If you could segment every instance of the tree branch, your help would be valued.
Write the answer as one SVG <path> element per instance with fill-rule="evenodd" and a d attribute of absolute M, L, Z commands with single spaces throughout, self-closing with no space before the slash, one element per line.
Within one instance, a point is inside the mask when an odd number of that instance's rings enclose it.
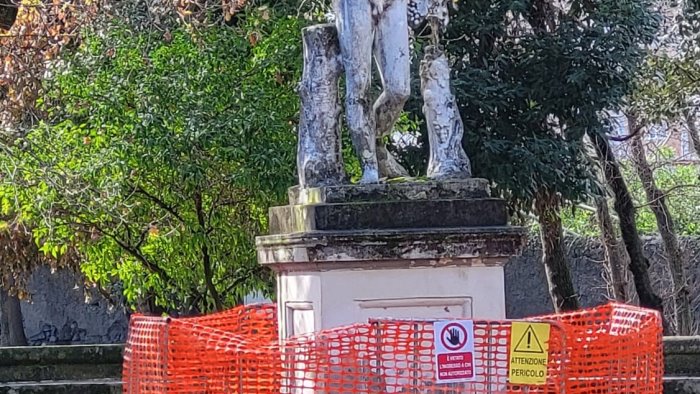
<path fill-rule="evenodd" d="M 670 188 L 666 190 L 661 192 L 661 194 L 654 199 L 650 200 L 645 204 L 637 205 L 634 208 L 637 209 L 649 206 L 657 202 L 662 198 L 666 197 L 675 190 L 685 188 L 700 188 L 700 185 L 696 184 L 680 184 L 682 185 L 677 185 Z"/>
<path fill-rule="evenodd" d="M 95 223 L 84 223 L 83 225 L 91 226 L 101 233 L 115 241 L 119 247 L 120 247 L 139 261 L 150 271 L 158 275 L 165 281 L 171 284 L 175 284 L 172 279 L 162 268 L 145 258 L 138 250 L 130 246 L 118 237 L 115 235 L 107 231 L 103 228 Z"/>
<path fill-rule="evenodd" d="M 182 216 L 175 210 L 175 208 L 169 205 L 162 200 L 146 191 L 141 186 L 135 185 L 131 187 L 133 187 L 135 192 L 145 196 L 152 201 L 161 208 L 172 215 L 185 225 L 187 223 Z"/>
<path fill-rule="evenodd" d="M 631 133 L 625 136 L 618 137 L 614 136 L 608 136 L 608 139 L 612 141 L 619 142 L 623 142 L 629 140 L 633 138 L 643 129 L 643 125 L 638 125 L 640 126 L 635 127 Z"/>
<path fill-rule="evenodd" d="M 213 274 L 210 254 L 206 242 L 202 242 L 201 248 L 206 287 L 211 295 L 216 307 L 217 311 L 221 311 L 224 309 L 222 300 L 213 283 Z M 196 192 L 194 196 L 194 203 L 201 234 L 206 238 L 207 237 L 205 215 L 201 193 Z"/>

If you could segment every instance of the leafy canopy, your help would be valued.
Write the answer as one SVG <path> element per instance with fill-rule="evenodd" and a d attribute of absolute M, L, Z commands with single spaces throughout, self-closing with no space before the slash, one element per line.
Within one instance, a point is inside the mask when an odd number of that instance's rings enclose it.
<path fill-rule="evenodd" d="M 254 236 L 265 230 L 267 206 L 280 201 L 293 178 L 295 144 L 293 121 L 299 108 L 294 86 L 300 75 L 300 20 L 277 14 L 276 9 L 249 9 L 236 26 L 206 25 L 192 31 L 183 26 L 171 30 L 141 29 L 110 19 L 105 27 L 86 32 L 79 50 L 56 66 L 45 87 L 47 94 L 40 104 L 49 113 L 46 121 L 5 149 L 4 170 L 7 174 L 2 189 L 3 211 L 17 211 L 21 219 L 33 225 L 35 237 L 43 252 L 58 255 L 77 244 L 86 278 L 106 287 L 119 280 L 130 304 L 149 303 L 172 309 L 206 311 L 234 304 L 252 290 L 270 291 L 269 273 L 255 263 Z"/>
<path fill-rule="evenodd" d="M 651 11 L 649 1 L 617 0 L 598 2 L 576 0 L 566 4 L 534 0 L 501 2 L 476 0 L 461 2 L 447 33 L 447 49 L 454 60 L 454 81 L 462 117 L 465 122 L 465 146 L 472 161 L 476 175 L 493 180 L 518 209 L 529 210 L 538 193 L 559 193 L 564 200 L 580 201 L 596 191 L 582 147 L 582 138 L 585 133 L 605 131 L 601 111 L 618 108 L 631 85 L 632 76 L 643 60 L 645 53 L 642 45 L 652 40 L 657 27 L 657 19 Z"/>

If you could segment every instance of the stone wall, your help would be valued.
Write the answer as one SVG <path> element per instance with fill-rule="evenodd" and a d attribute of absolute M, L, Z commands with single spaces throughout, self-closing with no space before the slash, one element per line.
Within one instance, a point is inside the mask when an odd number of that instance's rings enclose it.
<path fill-rule="evenodd" d="M 41 267 L 30 278 L 28 289 L 31 294 L 31 301 L 21 303 L 27 340 L 31 345 L 58 344 L 120 343 L 125 342 L 128 322 L 123 307 L 112 306 L 96 290 L 85 287 L 79 275 L 67 270 L 62 270 L 52 274 L 48 268 Z"/>
<path fill-rule="evenodd" d="M 522 256 L 511 259 L 505 268 L 507 309 L 507 318 L 517 318 L 553 312 L 552 304 L 548 293 L 545 274 L 541 259 L 541 247 L 539 239 L 532 237 Z M 566 237 L 566 251 L 576 288 L 579 293 L 583 306 L 592 306 L 608 301 L 608 287 L 603 268 L 603 249 L 597 239 Z M 652 283 L 666 303 L 666 311 L 673 309 L 670 303 L 672 298 L 670 277 L 666 268 L 667 264 L 663 251 L 663 245 L 659 237 L 644 238 L 646 256 L 650 259 Z M 700 237 L 686 237 L 681 240 L 681 246 L 686 254 L 687 270 L 696 322 L 700 322 L 700 253 Z"/>
<path fill-rule="evenodd" d="M 54 394 L 75 393 L 108 394 L 121 393 L 122 359 L 123 346 L 117 345 L 74 345 L 72 346 L 60 346 L 8 348 L 0 348 L 0 393 L 35 393 Z M 672 337 L 664 339 L 664 361 L 665 367 L 664 394 L 700 394 L 700 337 Z"/>
<path fill-rule="evenodd" d="M 32 277 L 28 286 L 33 300 L 21 303 L 27 338 L 32 345 L 57 344 L 120 343 L 125 341 L 128 322 L 124 309 L 112 306 L 93 289 L 86 289 L 77 275 L 68 271 L 60 271 L 53 274 L 46 268 L 41 268 Z M 552 312 L 552 305 L 548 294 L 544 270 L 540 260 L 541 248 L 538 239 L 533 237 L 523 255 L 512 259 L 506 266 L 505 274 L 506 284 L 507 315 L 510 319 Z M 603 252 L 598 240 L 568 237 L 566 241 L 568 258 L 572 268 L 575 284 L 581 296 L 582 305 L 589 306 L 607 302 L 607 285 L 602 264 Z M 663 246 L 658 238 L 647 238 L 645 242 L 647 255 L 652 263 L 652 280 L 664 299 L 670 300 L 670 283 L 666 274 Z M 682 245 L 690 258 L 688 269 L 691 284 L 700 283 L 700 237 L 682 239 Z M 696 320 L 700 323 L 700 286 L 691 286 Z M 257 297 L 256 302 L 265 301 Z"/>

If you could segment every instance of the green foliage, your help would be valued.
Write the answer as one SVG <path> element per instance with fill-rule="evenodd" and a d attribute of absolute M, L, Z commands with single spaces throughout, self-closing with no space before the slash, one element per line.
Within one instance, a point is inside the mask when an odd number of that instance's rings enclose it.
<path fill-rule="evenodd" d="M 658 166 L 654 171 L 654 175 L 657 186 L 666 194 L 666 202 L 673 218 L 676 228 L 674 229 L 678 235 L 700 235 L 700 191 L 700 179 L 697 172 L 697 165 L 675 164 L 669 161 Z M 624 170 L 626 179 L 635 179 L 628 184 L 637 208 L 636 214 L 638 231 L 643 234 L 651 234 L 658 233 L 656 219 L 650 208 L 641 183 L 638 179 L 631 163 L 626 163 Z"/>
<path fill-rule="evenodd" d="M 656 123 L 666 120 L 674 121 L 683 118 L 693 106 L 698 106 L 698 102 L 692 103 L 700 91 L 700 21 L 700 10 L 697 2 L 680 2 L 681 6 L 678 10 L 670 6 L 672 19 L 667 17 L 662 30 L 655 41 L 652 53 L 636 76 L 634 89 L 628 97 L 628 108 L 642 123 Z"/>
<path fill-rule="evenodd" d="M 561 212 L 562 224 L 566 232 L 567 231 L 581 236 L 596 237 L 600 236 L 600 230 L 597 221 L 595 212 L 590 209 L 582 209 L 581 207 L 571 206 Z M 594 205 L 586 208 L 595 209 Z"/>
<path fill-rule="evenodd" d="M 682 236 L 695 236 L 700 235 L 700 203 L 700 181 L 698 177 L 696 164 L 676 164 L 669 162 L 656 168 L 654 175 L 657 186 L 666 194 L 666 202 L 674 220 L 676 234 Z M 642 185 L 631 163 L 623 162 L 624 176 L 636 207 L 636 222 L 639 233 L 643 235 L 651 235 L 658 234 L 656 219 L 649 207 Z M 600 235 L 595 214 L 592 210 L 573 207 L 562 212 L 562 218 L 563 224 L 566 229 L 579 235 L 595 237 Z M 594 208 L 591 202 L 587 208 Z"/>
<path fill-rule="evenodd" d="M 532 200 L 542 190 L 559 193 L 564 200 L 580 201 L 596 191 L 586 159 L 582 155 L 582 136 L 588 132 L 602 132 L 601 110 L 618 108 L 630 86 L 632 76 L 644 58 L 643 43 L 651 42 L 657 25 L 656 17 L 649 11 L 649 1 L 617 0 L 601 2 L 572 2 L 569 9 L 554 9 L 550 2 L 528 1 L 494 2 L 487 0 L 460 2 L 459 10 L 451 21 L 447 35 L 448 49 L 454 60 L 454 83 L 466 131 L 465 146 L 471 159 L 476 175 L 492 179 L 517 209 L 530 210 Z"/>
<path fill-rule="evenodd" d="M 692 105 L 693 98 L 700 92 L 700 69 L 697 65 L 697 60 L 690 57 L 680 57 L 661 54 L 648 58 L 637 76 L 635 89 L 628 99 L 630 104 L 629 108 L 642 122 L 651 123 L 667 120 L 676 120 L 681 119 Z"/>
<path fill-rule="evenodd" d="M 255 263 L 254 236 L 265 230 L 267 206 L 282 201 L 287 187 L 293 183 L 295 142 L 293 129 L 298 110 L 298 98 L 293 87 L 301 74 L 300 20 L 280 15 L 275 8 L 251 9 L 232 27 L 213 24 L 192 30 L 178 28 L 164 32 L 153 29 L 137 30 L 112 18 L 104 28 L 86 34 L 79 50 L 56 67 L 45 88 L 48 94 L 41 104 L 49 112 L 48 120 L 5 149 L 2 210 L 18 212 L 24 221 L 33 225 L 35 238 L 43 252 L 59 255 L 74 244 L 81 254 L 83 271 L 89 279 L 105 286 L 121 280 L 126 298 L 133 306 L 145 302 L 172 309 L 205 311 L 237 303 L 252 289 L 270 293 L 270 274 Z"/>

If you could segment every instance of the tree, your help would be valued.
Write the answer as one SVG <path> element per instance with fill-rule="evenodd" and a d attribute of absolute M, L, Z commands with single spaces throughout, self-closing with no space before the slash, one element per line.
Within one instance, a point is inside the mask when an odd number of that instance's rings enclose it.
<path fill-rule="evenodd" d="M 651 208 L 656 218 L 658 229 L 664 244 L 665 252 L 667 256 L 674 289 L 674 298 L 676 329 L 677 335 L 690 335 L 692 330 L 692 320 L 690 304 L 690 295 L 684 265 L 684 260 L 675 231 L 673 219 L 666 203 L 666 197 L 656 185 L 651 167 L 647 161 L 645 149 L 640 134 L 631 139 L 632 148 L 635 165 Z M 633 116 L 627 115 L 631 125 L 635 124 Z"/>
<path fill-rule="evenodd" d="M 0 346 L 26 346 L 27 342 L 24 330 L 23 316 L 21 310 L 20 298 L 23 294 L 23 284 L 18 282 L 28 277 L 28 275 L 17 275 L 17 273 L 32 267 L 37 263 L 33 260 L 38 257 L 37 249 L 31 236 L 24 228 L 13 228 L 5 222 L 5 227 L 2 232 L 2 239 L 4 246 L 2 250 L 2 273 L 0 277 Z M 18 251 L 27 253 L 27 255 L 18 255 Z"/>
<path fill-rule="evenodd" d="M 39 97 L 42 77 L 46 70 L 46 65 L 60 53 L 62 49 L 75 44 L 76 30 L 94 15 L 95 6 L 80 1 L 46 2 L 23 4 L 14 0 L 0 0 L 0 132 L 5 137 L 11 138 L 32 125 L 40 116 L 35 106 L 35 100 Z M 35 265 L 48 263 L 55 266 L 56 259 L 46 259 L 38 254 L 29 229 L 15 221 L 13 217 L 2 218 L 0 237 L 2 265 L 0 271 L 0 344 L 13 346 L 26 345 L 20 301 L 28 296 L 25 290 L 26 281 Z"/>
<path fill-rule="evenodd" d="M 80 49 L 52 69 L 53 77 L 46 82 L 45 96 L 40 99 L 40 108 L 47 112 L 47 119 L 23 137 L 6 144 L 4 204 L 33 226 L 33 234 L 44 253 L 60 256 L 73 246 L 80 252 L 81 267 L 88 279 L 107 287 L 117 279 L 123 283 L 125 296 L 133 305 L 146 303 L 184 312 L 221 309 L 239 302 L 251 290 L 271 291 L 270 274 L 256 263 L 253 237 L 265 230 L 267 206 L 279 202 L 294 177 L 294 124 L 299 102 L 293 87 L 300 74 L 300 21 L 274 8 L 249 8 L 236 25 L 208 24 L 173 26 L 166 29 L 142 28 L 108 17 L 99 26 L 84 32 Z"/>
<path fill-rule="evenodd" d="M 18 6 L 20 2 L 13 0 L 0 0 L 0 18 L 11 16 L 11 23 L 0 22 L 0 132 L 5 135 L 14 135 L 36 123 L 43 116 L 34 104 L 40 95 L 43 76 L 46 75 L 46 67 L 65 49 L 71 49 L 79 44 L 80 30 L 82 26 L 89 25 L 98 10 L 96 2 L 77 0 L 69 0 L 58 2 L 44 1 Z"/>
<path fill-rule="evenodd" d="M 2 220 L 0 224 L 0 258 L 0 308 L 0 345 L 5 346 L 23 346 L 27 344 L 20 301 L 30 299 L 31 295 L 26 291 L 26 285 L 32 271 L 39 265 L 45 265 L 55 269 L 75 269 L 76 257 L 74 250 L 67 250 L 60 259 L 50 257 L 40 253 L 32 235 L 31 230 L 14 220 Z M 15 219 L 14 217 L 4 219 Z"/>
<path fill-rule="evenodd" d="M 540 193 L 535 200 L 535 211 L 538 216 L 540 227 L 540 237 L 543 248 L 543 262 L 548 280 L 550 294 L 556 311 L 567 311 L 579 309 L 578 297 L 569 271 L 563 246 L 563 229 L 560 214 L 561 203 L 556 200 L 557 196 L 550 193 Z"/>
<path fill-rule="evenodd" d="M 640 44 L 651 41 L 656 29 L 656 21 L 646 1 L 617 0 L 600 3 L 573 0 L 568 8 L 538 0 L 493 3 L 485 0 L 461 2 L 447 33 L 448 51 L 453 56 L 456 90 L 466 130 L 465 146 L 471 158 L 476 175 L 494 180 L 500 192 L 511 200 L 513 211 L 534 211 L 538 214 L 541 237 L 547 240 L 543 246 L 552 297 L 556 309 L 576 307 L 576 298 L 562 249 L 560 211 L 563 203 L 585 201 L 597 188 L 589 166 L 582 152 L 583 134 L 600 132 L 604 127 L 599 115 L 602 110 L 618 106 L 631 83 L 631 75 L 646 55 Z"/>
<path fill-rule="evenodd" d="M 700 31 L 700 19 L 684 2 L 680 2 L 680 7 L 661 8 L 667 17 L 662 25 L 661 33 L 657 40 L 649 58 L 636 75 L 634 90 L 630 92 L 625 110 L 628 121 L 633 160 L 650 208 L 654 215 L 658 229 L 662 238 L 674 289 L 674 314 L 673 319 L 676 323 L 676 331 L 681 335 L 689 335 L 692 329 L 692 321 L 689 293 L 687 287 L 683 255 L 678 242 L 673 218 L 666 202 L 666 197 L 656 184 L 653 171 L 647 160 L 646 153 L 641 135 L 647 126 L 656 123 L 683 120 L 693 120 L 687 116 L 693 111 L 689 106 L 693 97 L 700 89 L 700 75 L 696 65 L 700 55 L 697 39 Z M 693 140 L 693 125 L 688 124 L 688 132 Z"/>
<path fill-rule="evenodd" d="M 592 132 L 590 136 L 604 172 L 605 178 L 614 196 L 614 208 L 618 216 L 621 235 L 630 259 L 629 268 L 632 273 L 636 291 L 639 298 L 640 305 L 663 312 L 663 306 L 661 298 L 657 295 L 652 286 L 649 276 L 649 262 L 644 254 L 643 247 L 636 225 L 635 208 L 632 197 L 629 191 L 618 162 L 606 136 Z"/>
<path fill-rule="evenodd" d="M 688 129 L 689 136 L 694 150 L 697 157 L 700 158 L 700 128 L 698 125 L 699 120 L 698 117 L 698 109 L 693 108 L 687 110 L 684 115 L 685 119 Z"/>
<path fill-rule="evenodd" d="M 618 239 L 610 213 L 607 198 L 600 196 L 594 197 L 596 209 L 596 217 L 600 231 L 600 238 L 603 245 L 606 268 L 610 279 L 613 298 L 620 302 L 627 302 L 630 298 L 627 293 L 627 269 L 624 260 L 626 256 Z"/>

